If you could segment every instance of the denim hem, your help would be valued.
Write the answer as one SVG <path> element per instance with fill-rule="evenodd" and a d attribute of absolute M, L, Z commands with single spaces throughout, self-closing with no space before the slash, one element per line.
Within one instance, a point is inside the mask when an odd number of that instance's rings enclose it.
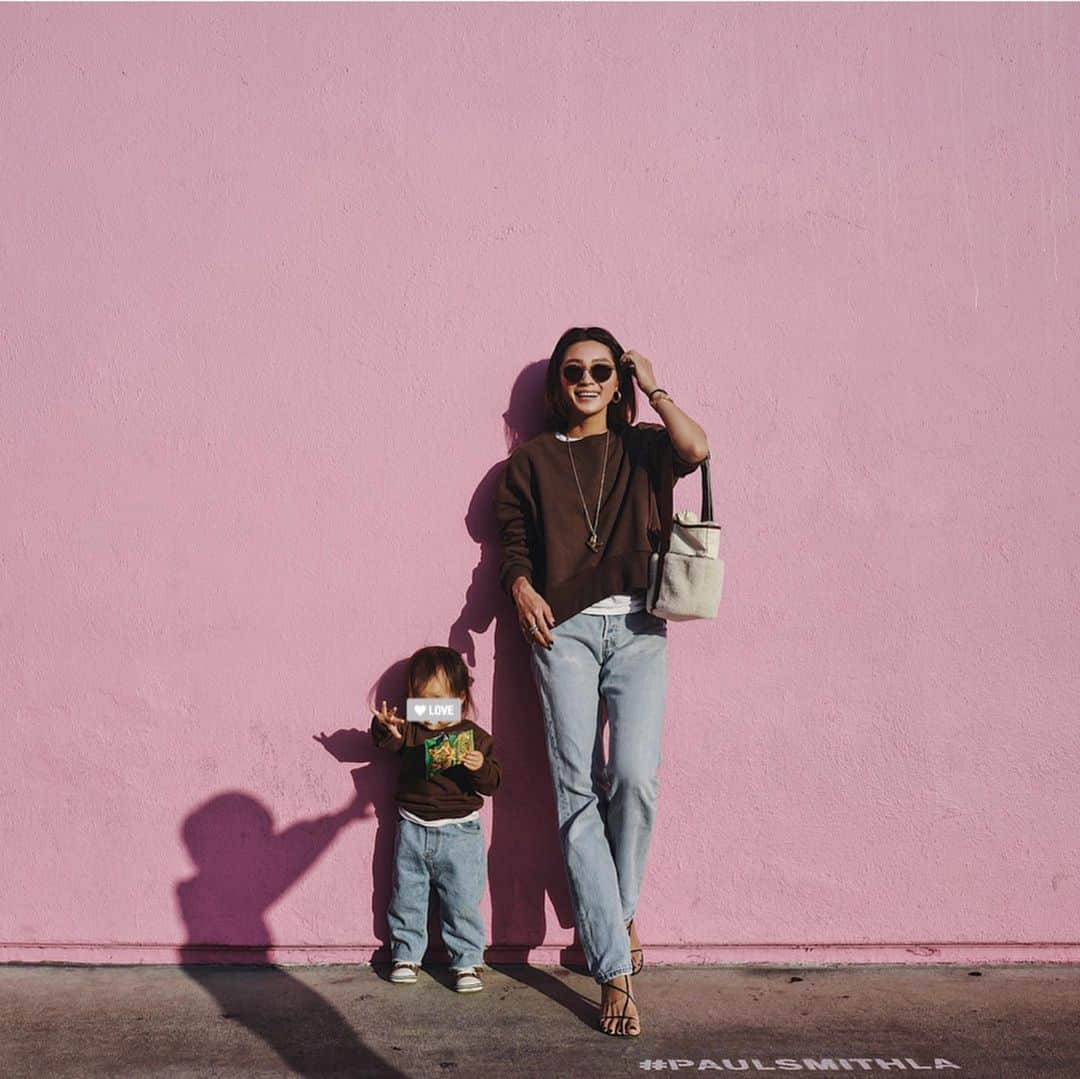
<path fill-rule="evenodd" d="M 632 968 L 628 968 L 614 971 L 606 974 L 594 975 L 594 979 L 600 984 L 622 975 L 632 975 Z"/>

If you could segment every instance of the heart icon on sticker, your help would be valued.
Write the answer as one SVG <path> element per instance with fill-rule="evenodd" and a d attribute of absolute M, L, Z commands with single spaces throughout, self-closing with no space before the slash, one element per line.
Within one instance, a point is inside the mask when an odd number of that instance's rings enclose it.
<path fill-rule="evenodd" d="M 426 710 L 426 705 L 418 704 L 414 706 L 414 710 L 416 714 L 421 715 L 425 714 Z"/>

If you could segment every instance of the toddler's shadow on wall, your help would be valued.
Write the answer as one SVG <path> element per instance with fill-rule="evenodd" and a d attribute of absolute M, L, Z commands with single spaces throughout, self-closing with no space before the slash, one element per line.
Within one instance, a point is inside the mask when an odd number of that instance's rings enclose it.
<path fill-rule="evenodd" d="M 179 950 L 180 967 L 216 1001 L 222 1019 L 241 1023 L 259 1037 L 298 1075 L 326 1075 L 358 1070 L 366 1074 L 400 1074 L 362 1042 L 353 1026 L 328 1000 L 270 960 L 271 937 L 265 915 L 270 906 L 303 875 L 351 821 L 371 815 L 365 784 L 376 773 L 366 768 L 353 771 L 357 796 L 339 811 L 275 831 L 272 814 L 258 799 L 240 790 L 220 793 L 193 811 L 183 822 L 182 837 L 197 872 L 176 885 L 175 894 L 188 939 Z M 247 962 L 241 966 L 214 965 L 234 959 L 239 952 Z"/>

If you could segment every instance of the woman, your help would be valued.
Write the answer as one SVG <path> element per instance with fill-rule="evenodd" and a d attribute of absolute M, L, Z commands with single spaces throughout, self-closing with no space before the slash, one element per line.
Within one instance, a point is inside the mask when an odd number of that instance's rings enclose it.
<path fill-rule="evenodd" d="M 651 362 L 636 351 L 625 352 L 608 330 L 592 327 L 568 329 L 557 342 L 547 370 L 548 429 L 515 450 L 505 466 L 494 501 L 503 551 L 500 584 L 514 599 L 522 632 L 531 644 L 531 665 L 542 707 L 564 859 L 578 931 L 591 975 L 601 984 L 600 1029 L 612 1035 L 640 1035 L 641 1022 L 629 979 L 644 963 L 634 921 L 654 817 L 667 677 L 667 622 L 646 610 L 649 558 L 661 539 L 660 507 L 670 503 L 672 485 L 709 455 L 705 433 L 658 384 Z M 636 425 L 635 382 L 663 422 Z M 604 760 L 601 700 L 606 707 L 610 748 Z"/>

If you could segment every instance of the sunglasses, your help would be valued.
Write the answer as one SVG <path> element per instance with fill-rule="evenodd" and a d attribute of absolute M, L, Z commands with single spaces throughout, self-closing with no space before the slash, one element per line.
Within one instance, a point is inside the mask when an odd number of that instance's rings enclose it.
<path fill-rule="evenodd" d="M 611 376 L 615 367 L 609 362 L 599 362 L 592 365 L 588 370 L 595 382 L 599 384 L 605 383 Z M 581 363 L 567 363 L 562 370 L 562 376 L 568 384 L 575 385 L 581 381 L 584 376 L 586 369 Z"/>

